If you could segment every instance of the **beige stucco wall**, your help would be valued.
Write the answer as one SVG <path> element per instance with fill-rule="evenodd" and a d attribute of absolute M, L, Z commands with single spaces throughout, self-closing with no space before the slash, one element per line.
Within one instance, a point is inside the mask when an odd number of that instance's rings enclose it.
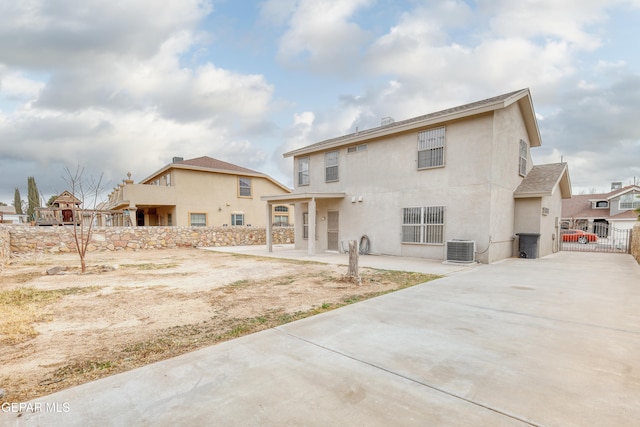
<path fill-rule="evenodd" d="M 516 104 L 494 119 L 494 114 L 490 113 L 448 123 L 446 127 L 445 167 L 417 171 L 417 130 L 374 141 L 368 141 L 367 150 L 349 153 L 345 147 L 339 149 L 339 182 L 324 183 L 324 152 L 310 155 L 310 184 L 303 186 L 297 186 L 297 157 L 294 161 L 295 192 L 345 192 L 347 197 L 341 201 L 317 201 L 318 229 L 317 251 L 325 250 L 327 246 L 327 229 L 326 218 L 329 210 L 338 210 L 340 217 L 340 240 L 358 239 L 363 235 L 370 237 L 372 253 L 445 259 L 445 245 L 401 244 L 402 208 L 445 205 L 445 242 L 452 239 L 475 240 L 479 261 L 492 262 L 512 255 L 515 205 L 512 193 L 522 180 L 518 173 L 519 139 L 527 139 L 523 119 L 510 117 L 520 113 Z M 308 210 L 306 202 L 296 206 L 296 224 L 302 225 L 302 213 Z M 296 246 L 306 249 L 306 241 L 296 235 Z"/>
<path fill-rule="evenodd" d="M 272 181 L 262 176 L 244 176 L 251 180 L 252 197 L 239 197 L 238 175 L 186 169 L 172 169 L 171 174 L 171 186 L 166 186 L 164 178 L 166 171 L 159 178 L 161 185 L 129 184 L 122 189 L 122 199 L 129 201 L 131 206 L 144 214 L 144 225 L 157 226 L 190 226 L 190 213 L 199 213 L 206 214 L 207 226 L 216 226 L 231 225 L 232 214 L 244 214 L 244 222 L 253 226 L 266 227 L 266 202 L 259 200 L 262 195 L 287 194 L 286 190 Z M 169 225 L 169 213 L 172 217 Z M 155 215 L 150 208 L 155 210 Z"/>

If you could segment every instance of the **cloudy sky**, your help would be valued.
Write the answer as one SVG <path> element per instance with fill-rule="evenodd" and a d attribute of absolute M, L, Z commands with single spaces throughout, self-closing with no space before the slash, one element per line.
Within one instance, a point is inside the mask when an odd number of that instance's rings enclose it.
<path fill-rule="evenodd" d="M 328 138 L 380 125 L 383 116 L 401 120 L 528 87 L 531 91 L 544 145 L 533 151 L 534 163 L 568 161 L 575 194 L 593 189 L 608 191 L 612 180 L 627 185 L 640 178 L 640 56 L 637 45 L 640 38 L 640 0 L 459 0 L 275 0 L 257 1 L 207 0 L 0 0 L 0 201 L 11 204 L 16 186 L 26 200 L 28 176 L 33 176 L 45 198 L 66 189 L 63 169 L 83 166 L 88 177 L 103 174 L 109 190 L 131 172 L 137 182 L 168 163 L 174 155 L 190 158 L 206 155 L 264 172 L 287 185 L 292 185 L 292 159 L 282 159 L 283 152 Z"/>

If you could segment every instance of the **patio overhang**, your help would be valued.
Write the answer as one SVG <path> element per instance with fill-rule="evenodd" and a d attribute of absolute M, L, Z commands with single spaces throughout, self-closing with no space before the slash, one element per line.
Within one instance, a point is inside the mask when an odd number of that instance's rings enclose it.
<path fill-rule="evenodd" d="M 261 200 L 266 201 L 267 224 L 266 234 L 267 248 L 269 252 L 273 252 L 272 235 L 272 205 L 277 204 L 309 203 L 309 236 L 315 236 L 316 212 L 316 200 L 345 199 L 346 193 L 321 193 L 309 192 L 307 193 L 294 193 L 270 196 L 261 196 Z M 310 238 L 308 242 L 308 255 L 315 255 L 315 239 Z"/>
<path fill-rule="evenodd" d="M 308 202 L 315 198 L 316 200 L 323 199 L 342 199 L 346 197 L 346 193 L 331 193 L 309 192 L 303 193 L 294 193 L 270 196 L 261 196 L 261 200 L 265 201 L 269 204 L 290 203 L 304 202 Z"/>

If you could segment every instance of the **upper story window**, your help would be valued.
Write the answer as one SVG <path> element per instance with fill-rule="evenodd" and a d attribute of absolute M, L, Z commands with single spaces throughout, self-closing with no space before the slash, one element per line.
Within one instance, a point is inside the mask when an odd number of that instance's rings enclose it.
<path fill-rule="evenodd" d="M 593 202 L 593 208 L 609 208 L 609 204 L 608 201 L 596 201 L 598 202 Z"/>
<path fill-rule="evenodd" d="M 636 209 L 640 208 L 640 193 L 636 193 L 634 194 L 625 194 L 620 197 L 619 208 L 621 210 L 625 210 Z"/>
<path fill-rule="evenodd" d="M 367 144 L 360 144 L 362 145 L 348 147 L 347 150 L 348 153 L 354 153 L 363 151 L 367 150 Z"/>
<path fill-rule="evenodd" d="M 338 181 L 339 178 L 338 173 L 338 151 L 332 151 L 325 154 L 325 181 L 327 182 Z"/>
<path fill-rule="evenodd" d="M 527 172 L 527 157 L 528 148 L 527 144 L 524 140 L 520 140 L 519 147 L 519 174 L 522 176 L 526 176 Z"/>
<path fill-rule="evenodd" d="M 439 127 L 441 128 L 432 129 L 418 133 L 418 169 L 430 168 L 444 166 L 445 162 L 445 127 Z"/>
<path fill-rule="evenodd" d="M 169 173 L 168 172 L 165 176 L 165 182 L 166 186 L 171 186 L 171 174 Z"/>
<path fill-rule="evenodd" d="M 298 159 L 297 165 L 298 177 L 297 181 L 299 186 L 305 185 L 309 185 L 310 178 L 309 175 L 309 157 L 304 157 Z"/>
<path fill-rule="evenodd" d="M 248 178 L 239 177 L 238 181 L 239 189 L 239 193 L 238 193 L 240 197 L 250 197 L 252 196 L 251 187 L 251 180 L 252 179 Z"/>

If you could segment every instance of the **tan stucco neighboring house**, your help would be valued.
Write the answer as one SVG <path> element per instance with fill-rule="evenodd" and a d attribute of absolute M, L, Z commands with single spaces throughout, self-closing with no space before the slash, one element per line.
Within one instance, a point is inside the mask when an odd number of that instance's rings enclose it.
<path fill-rule="evenodd" d="M 632 185 L 622 187 L 621 182 L 614 182 L 611 187 L 611 191 L 607 193 L 586 194 L 574 195 L 571 199 L 563 201 L 562 210 L 562 222 L 564 228 L 573 228 L 593 232 L 602 237 L 607 237 L 612 229 L 623 230 L 631 230 L 638 219 L 638 214 L 635 210 L 640 208 L 640 186 Z"/>
<path fill-rule="evenodd" d="M 174 157 L 173 161 L 136 184 L 129 177 L 114 189 L 109 196 L 106 208 L 113 210 L 124 210 L 129 213 L 131 225 L 144 226 L 254 226 L 265 227 L 267 205 L 260 197 L 267 194 L 288 194 L 291 190 L 265 174 L 206 156 L 185 160 L 180 157 Z M 293 208 L 287 204 L 271 205 L 273 224 L 278 225 L 293 224 Z"/>
<path fill-rule="evenodd" d="M 524 89 L 481 101 L 397 122 L 385 122 L 382 126 L 323 141 L 283 154 L 293 158 L 295 188 L 291 194 L 262 197 L 270 204 L 295 203 L 295 241 L 298 248 L 306 248 L 310 255 L 318 251 L 342 251 L 350 239 L 368 245 L 370 253 L 460 261 L 470 258 L 487 263 L 518 255 L 517 233 L 540 233 L 538 257 L 555 251 L 560 221 L 561 199 L 572 196 L 566 164 L 533 166 L 529 149 L 541 146 L 541 139 L 529 89 Z"/>

